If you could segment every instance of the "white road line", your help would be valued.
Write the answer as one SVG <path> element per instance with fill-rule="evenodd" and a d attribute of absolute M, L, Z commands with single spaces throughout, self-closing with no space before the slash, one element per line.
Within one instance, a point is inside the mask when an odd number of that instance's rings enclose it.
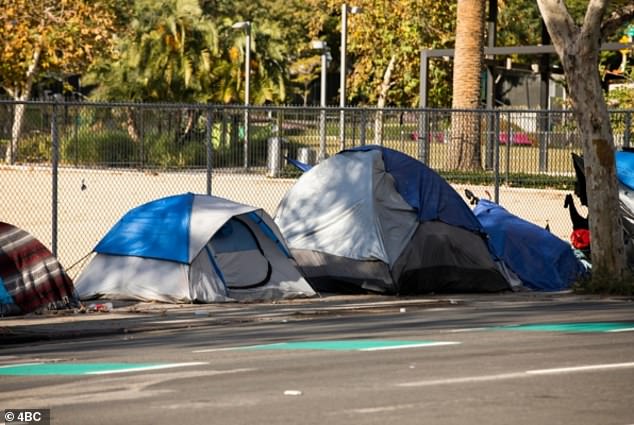
<path fill-rule="evenodd" d="M 399 410 L 415 408 L 418 406 L 415 404 L 403 404 L 401 405 L 383 406 L 379 407 L 363 408 L 352 409 L 352 412 L 362 414 L 372 414 L 386 412 L 393 412 Z"/>
<path fill-rule="evenodd" d="M 134 367 L 123 369 L 116 369 L 99 371 L 88 372 L 84 374 L 91 375 L 101 375 L 123 373 L 143 371 L 156 370 L 172 368 L 184 367 L 202 365 L 206 365 L 210 363 L 206 362 L 189 362 L 187 363 L 176 363 L 159 365 L 145 366 Z"/>
<path fill-rule="evenodd" d="M 446 331 L 449 333 L 456 333 L 469 332 L 473 332 L 489 330 L 490 328 L 481 327 L 475 327 L 477 328 L 472 328 L 454 329 Z"/>
<path fill-rule="evenodd" d="M 512 373 L 492 375 L 477 376 L 456 378 L 442 379 L 411 382 L 397 384 L 397 386 L 404 387 L 412 387 L 433 386 L 437 385 L 460 384 L 469 383 L 484 382 L 516 378 L 527 377 L 528 375 L 524 372 L 520 372 L 516 373 Z"/>
<path fill-rule="evenodd" d="M 629 362 L 627 363 L 622 363 L 604 364 L 581 366 L 574 367 L 556 368 L 536 370 L 531 370 L 525 372 L 528 374 L 540 375 L 553 374 L 570 373 L 579 372 L 599 370 L 620 369 L 625 368 L 634 368 L 634 362 Z"/>
<path fill-rule="evenodd" d="M 20 363 L 10 364 L 0 365 L 0 368 L 5 368 L 20 367 L 27 366 L 40 365 L 45 363 L 43 362 L 30 362 L 28 363 Z"/>
<path fill-rule="evenodd" d="M 191 351 L 194 353 L 219 352 L 225 351 L 229 351 L 246 350 L 256 348 L 268 347 L 272 346 L 286 344 L 284 343 L 274 343 L 272 344 L 260 344 L 245 346 L 225 347 L 219 348 L 201 349 Z"/>
<path fill-rule="evenodd" d="M 406 349 L 411 348 L 432 347 L 439 346 L 456 345 L 461 344 L 460 342 L 449 341 L 445 342 L 434 342 L 430 343 L 410 344 L 403 344 L 391 346 L 373 347 L 360 349 L 357 351 L 378 351 L 385 350 Z"/>
<path fill-rule="evenodd" d="M 217 348 L 205 349 L 193 350 L 192 353 L 200 353 L 215 352 L 230 351 L 234 351 L 243 349 L 251 347 L 257 347 L 255 346 L 246 346 L 242 347 L 231 347 Z"/>
<path fill-rule="evenodd" d="M 531 377 L 541 375 L 548 375 L 585 372 L 604 370 L 628 368 L 634 368 L 634 362 L 626 363 L 602 364 L 570 367 L 532 370 L 517 372 L 499 374 L 476 376 L 443 379 L 409 382 L 398 384 L 396 386 L 405 387 L 416 387 L 442 385 L 461 384 L 483 382 Z"/>
<path fill-rule="evenodd" d="M 175 324 L 190 323 L 194 323 L 198 322 L 199 323 L 206 320 L 217 320 L 216 318 L 208 317 L 198 317 L 200 318 L 186 319 L 177 319 L 171 320 L 157 321 L 149 322 L 147 323 L 154 324 Z"/>

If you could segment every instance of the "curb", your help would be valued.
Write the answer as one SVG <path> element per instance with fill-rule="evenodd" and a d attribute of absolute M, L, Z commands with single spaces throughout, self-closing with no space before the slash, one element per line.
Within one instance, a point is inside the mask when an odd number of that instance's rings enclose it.
<path fill-rule="evenodd" d="M 138 304 L 130 307 L 115 308 L 110 312 L 94 312 L 62 316 L 50 315 L 56 323 L 42 323 L 42 319 L 46 320 L 47 315 L 39 315 L 0 322 L 0 341 L 2 345 L 15 345 L 27 343 L 120 335 L 127 335 L 157 331 L 166 331 L 217 326 L 229 324 L 245 324 L 269 321 L 308 320 L 320 317 L 348 314 L 396 314 L 405 312 L 409 307 L 418 309 L 463 304 L 452 300 L 403 300 L 328 304 L 310 303 L 243 304 L 233 305 L 234 310 L 224 311 L 216 305 L 191 305 L 179 306 L 153 305 L 139 309 Z M 29 319 L 37 318 L 38 323 L 30 324 Z M 253 311 L 254 307 L 260 307 L 260 311 Z M 129 315 L 121 318 L 122 313 Z M 93 315 L 101 315 L 101 319 Z M 91 318 L 86 321 L 81 318 Z"/>

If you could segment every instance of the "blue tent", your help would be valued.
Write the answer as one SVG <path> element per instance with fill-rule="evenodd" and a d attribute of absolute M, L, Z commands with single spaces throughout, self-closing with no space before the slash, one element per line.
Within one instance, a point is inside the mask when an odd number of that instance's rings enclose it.
<path fill-rule="evenodd" d="M 481 198 L 473 211 L 489 237 L 489 246 L 496 257 L 504 262 L 522 281 L 524 285 L 531 289 L 541 291 L 558 291 L 566 289 L 585 273 L 585 268 L 575 255 L 570 245 L 541 227 L 526 221 L 510 213 L 498 204 Z"/>
<path fill-rule="evenodd" d="M 630 151 L 618 151 L 615 158 L 616 162 L 616 172 L 618 180 L 624 185 L 630 189 L 634 189 L 634 152 Z"/>
<path fill-rule="evenodd" d="M 315 294 L 291 261 L 289 251 L 276 225 L 267 213 L 261 209 L 214 196 L 185 193 L 155 200 L 132 209 L 119 220 L 95 247 L 95 256 L 81 274 L 75 284 L 81 299 L 107 298 L 160 301 L 169 302 L 214 302 L 234 300 L 259 300 L 311 296 Z"/>

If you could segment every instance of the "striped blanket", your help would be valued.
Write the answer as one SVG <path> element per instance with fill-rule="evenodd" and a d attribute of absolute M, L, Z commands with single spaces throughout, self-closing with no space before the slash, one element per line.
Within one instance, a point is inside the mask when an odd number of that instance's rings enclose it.
<path fill-rule="evenodd" d="M 79 305 L 72 281 L 58 261 L 46 247 L 31 235 L 25 231 L 9 224 L 0 222 L 0 284 L 5 288 L 1 291 L 4 295 L 0 301 L 0 311 L 10 312 L 16 305 L 22 315 L 41 309 L 55 309 L 66 308 Z M 6 302 L 11 300 L 14 306 Z"/>

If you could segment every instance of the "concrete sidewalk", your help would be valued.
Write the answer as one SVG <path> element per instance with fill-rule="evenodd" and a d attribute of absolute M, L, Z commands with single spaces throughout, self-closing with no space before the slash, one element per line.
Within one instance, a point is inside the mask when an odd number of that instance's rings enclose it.
<path fill-rule="evenodd" d="M 307 320 L 328 315 L 362 314 L 396 314 L 414 310 L 441 307 L 457 307 L 492 302 L 565 302 L 589 300 L 596 301 L 602 298 L 597 296 L 582 296 L 569 293 L 547 293 L 519 292 L 497 294 L 437 295 L 402 297 L 375 295 L 334 295 L 315 298 L 256 303 L 175 304 L 111 301 L 114 307 L 108 311 L 96 311 L 90 308 L 91 304 L 103 304 L 107 301 L 86 302 L 81 309 L 67 310 L 0 318 L 0 346 L 29 343 L 40 341 L 79 338 L 214 326 L 229 324 L 271 321 Z"/>

